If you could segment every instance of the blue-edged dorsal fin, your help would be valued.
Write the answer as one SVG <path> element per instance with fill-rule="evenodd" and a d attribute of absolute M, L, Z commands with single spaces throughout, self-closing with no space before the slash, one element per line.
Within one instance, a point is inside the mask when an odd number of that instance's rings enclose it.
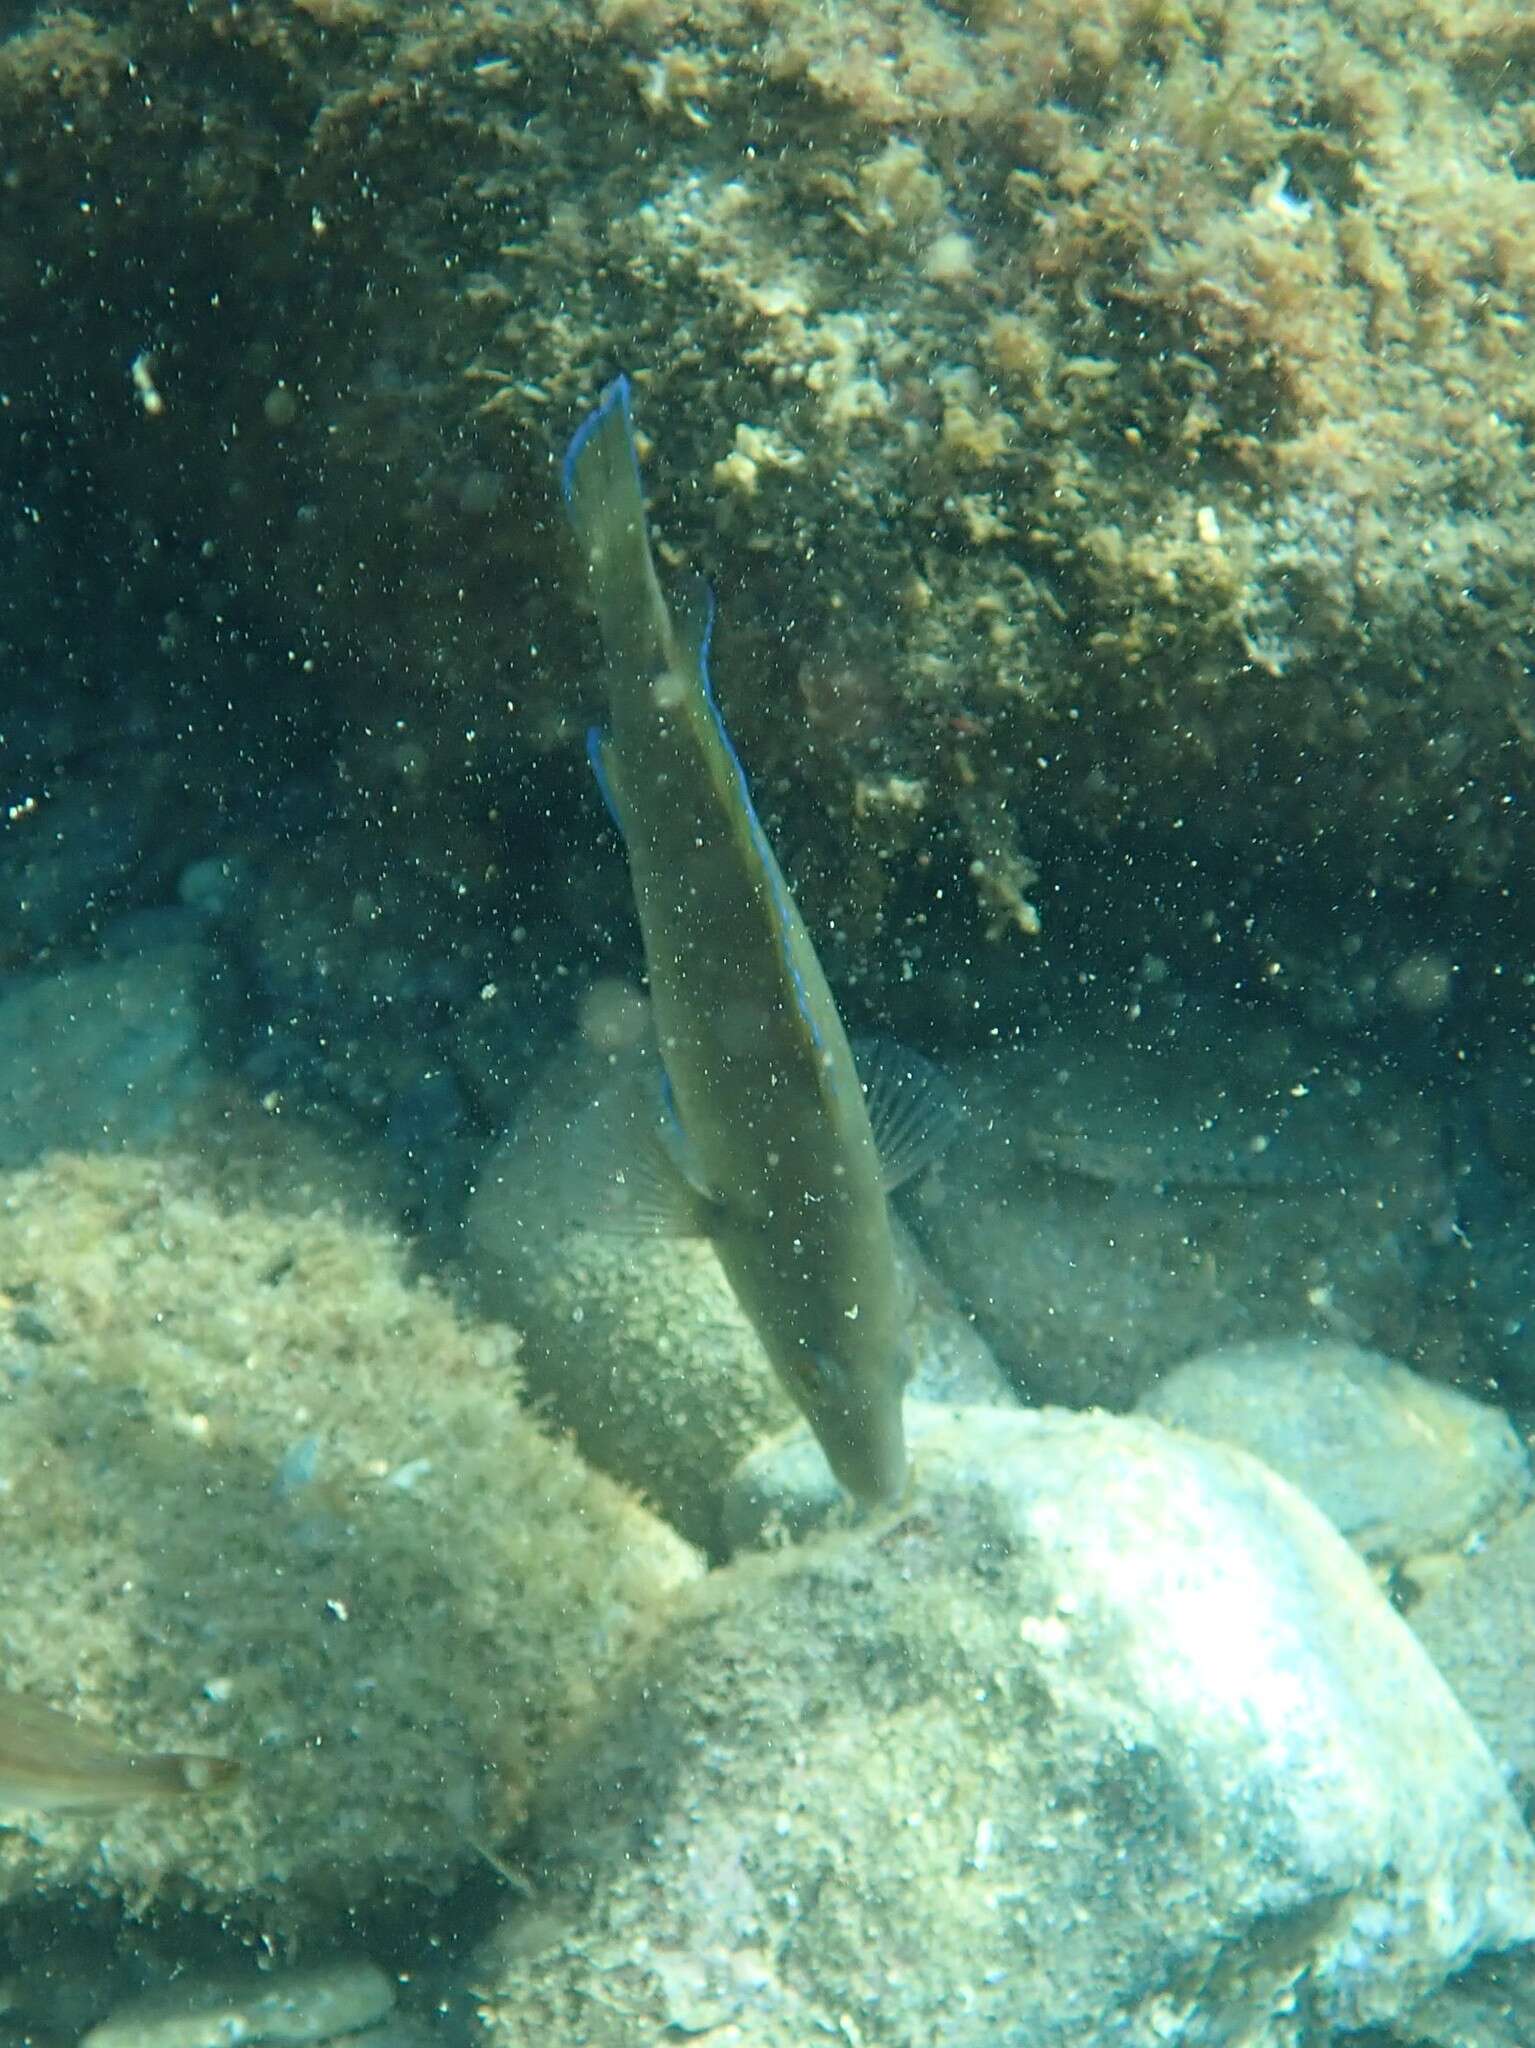
<path fill-rule="evenodd" d="M 953 1138 L 964 1115 L 959 1099 L 938 1068 L 923 1056 L 888 1039 L 864 1038 L 854 1042 L 853 1049 L 881 1165 L 882 1182 L 887 1192 L 902 1185 L 935 1160 Z"/>
<path fill-rule="evenodd" d="M 716 609 L 712 588 L 704 577 L 691 576 L 681 579 L 673 594 L 672 606 L 680 652 L 691 662 L 713 704 L 712 683 L 709 672 L 709 660 Z"/>

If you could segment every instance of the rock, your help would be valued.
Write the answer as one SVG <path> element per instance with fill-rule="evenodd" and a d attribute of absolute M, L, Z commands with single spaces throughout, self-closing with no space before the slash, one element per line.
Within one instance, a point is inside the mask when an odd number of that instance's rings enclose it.
<path fill-rule="evenodd" d="M 1535 2035 L 1535 1955 L 1528 1950 L 1486 1959 L 1416 2007 L 1386 2032 L 1373 2032 L 1349 2044 L 1349 2048 L 1528 2048 Z"/>
<path fill-rule="evenodd" d="M 1530 1682 L 1530 1646 L 1535 1640 L 1535 1507 L 1527 1509 L 1440 1574 L 1409 1612 L 1411 1624 L 1495 1756 L 1513 1778 L 1527 1815 L 1535 1814 L 1535 1695 Z"/>
<path fill-rule="evenodd" d="M 11 984 L 0 993 L 0 1169 L 25 1165 L 52 1149 L 80 1150 L 138 1146 L 165 1138 L 209 1083 L 203 1048 L 202 989 L 210 972 L 211 954 L 198 944 L 180 944 L 140 957 L 89 962 Z"/>
<path fill-rule="evenodd" d="M 213 1752 L 240 1764 L 240 1780 L 219 1799 L 125 1806 L 111 1814 L 36 1813 L 0 1837 L 0 1906 L 66 1893 L 108 1909 L 152 1898 L 164 1917 L 199 1908 L 279 1947 L 333 1940 L 380 1900 L 449 1892 L 521 1823 L 547 1757 L 592 1711 L 702 1563 L 659 1519 L 544 1433 L 522 1405 L 513 1333 L 465 1319 L 438 1289 L 408 1279 L 398 1237 L 339 1215 L 222 1199 L 180 1152 L 166 1158 L 62 1157 L 0 1180 L 0 1535 L 6 1559 L 6 1684 L 47 1704 L 68 1706 L 130 1747 Z"/>
<path fill-rule="evenodd" d="M 509 1921 L 480 1958 L 489 2048 L 574 2039 L 596 2048 L 715 2028 L 743 2048 L 791 2048 L 833 2034 L 895 2048 L 1089 2048 L 1230 2042 L 1273 2048 L 1393 2017 L 1485 1950 L 1535 1935 L 1535 1848 L 1468 1719 L 1357 1557 L 1311 1504 L 1252 1458 L 1136 1419 L 913 1407 L 915 1491 L 903 1511 L 716 1572 L 537 1803 L 538 1907 Z"/>
<path fill-rule="evenodd" d="M 527 1382 L 594 1465 L 644 1494 L 681 1534 L 716 1555 L 721 1550 L 720 1497 L 742 1456 L 788 1431 L 799 1419 L 707 1242 L 622 1228 L 580 1225 L 599 1203 L 599 1172 L 572 1190 L 572 1158 L 609 1157 L 623 1144 L 626 1119 L 649 1112 L 654 1093 L 655 1057 L 643 1049 L 602 1055 L 578 1044 L 556 1058 L 536 1085 L 523 1123 L 490 1154 L 471 1202 L 466 1228 L 468 1277 L 486 1311 L 511 1321 L 521 1333 Z M 914 1391 L 929 1385 L 946 1397 L 997 1402 L 1009 1398 L 1000 1374 L 973 1326 L 954 1309 L 911 1240 L 900 1233 L 912 1298 L 911 1339 L 918 1366 Z M 630 1161 L 642 1155 L 642 1140 L 630 1139 Z"/>
<path fill-rule="evenodd" d="M 1213 1347 L 1276 1332 L 1340 1336 L 1405 1352 L 1420 1323 L 1416 1289 L 1431 1223 L 1444 1207 L 1441 1136 L 1431 1113 L 1409 1088 L 1292 1033 L 1260 1028 L 1250 1013 L 1180 1004 L 1128 1028 L 1104 1012 L 955 1071 L 971 1109 L 964 1140 L 918 1189 L 913 1221 L 935 1263 L 1014 1383 L 1036 1401 L 1127 1408 L 1172 1364 Z"/>
<path fill-rule="evenodd" d="M 746 1454 L 730 1475 L 721 1499 L 720 1520 L 726 1555 L 759 1548 L 772 1548 L 833 1526 L 856 1527 L 862 1519 L 862 1511 L 837 1485 L 807 1425 L 802 1423 Z M 904 1412 L 909 1445 L 918 1446 L 944 1410 L 939 1403 L 908 1395 Z"/>
<path fill-rule="evenodd" d="M 571 1147 L 599 1148 L 629 1112 L 636 1077 L 652 1063 L 642 1055 L 604 1057 L 576 1047 L 552 1061 L 533 1085 L 523 1122 L 491 1152 L 478 1177 L 466 1220 L 467 1273 L 481 1306 L 519 1329 L 527 1384 L 595 1466 L 643 1492 L 684 1536 L 712 1550 L 718 1543 L 717 1491 L 746 1450 L 788 1428 L 799 1413 L 775 1377 L 708 1244 L 702 1239 L 655 1236 L 636 1229 L 580 1229 L 579 1204 L 598 1200 L 597 1178 L 572 1190 Z"/>
<path fill-rule="evenodd" d="M 916 1239 L 897 1215 L 892 1218 L 899 1264 L 912 1293 L 909 1335 L 914 1365 L 908 1398 L 957 1406 L 983 1405 L 1008 1407 L 1017 1405 L 1017 1397 L 973 1319 L 958 1310 L 945 1284 L 932 1268 Z"/>
<path fill-rule="evenodd" d="M 373 2027 L 392 2013 L 394 1990 L 384 1973 L 368 1960 L 342 1960 L 307 1969 L 231 1979 L 198 1979 L 127 2002 L 86 2034 L 80 2048 L 239 2048 L 246 2043 L 310 2044 Z"/>
<path fill-rule="evenodd" d="M 1457 1545 L 1513 1512 L 1531 1493 L 1529 1455 L 1505 1414 L 1371 1351 L 1337 1340 L 1277 1339 L 1205 1354 L 1178 1367 L 1141 1397 L 1137 1411 L 1154 1420 L 1247 1449 L 1304 1492 L 1366 1557 L 1389 1566 Z"/>

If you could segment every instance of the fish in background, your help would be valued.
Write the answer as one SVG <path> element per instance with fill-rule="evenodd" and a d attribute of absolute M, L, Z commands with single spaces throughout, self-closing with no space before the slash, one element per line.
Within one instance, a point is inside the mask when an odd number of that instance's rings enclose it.
<path fill-rule="evenodd" d="M 911 1363 L 886 1193 L 939 1151 L 954 1126 L 953 1102 L 926 1061 L 888 1048 L 858 1067 L 816 952 L 761 825 L 713 697 L 708 664 L 713 600 L 701 586 L 669 607 L 654 569 L 630 417 L 630 384 L 618 377 L 572 439 L 563 466 L 563 490 L 606 654 L 607 724 L 588 739 L 593 766 L 627 851 L 664 1081 L 642 1160 L 621 1177 L 630 1225 L 706 1236 L 776 1371 L 810 1424 L 840 1484 L 869 1504 L 898 1498 L 907 1475 L 901 1399 Z M 597 1213 L 617 1223 L 611 1188 L 591 1196 Z"/>
<path fill-rule="evenodd" d="M 69 1715 L 7 1690 L 0 1690 L 0 1815 L 110 1808 L 136 1801 L 160 1801 L 208 1794 L 230 1785 L 239 1774 L 239 1765 L 221 1758 L 176 1752 L 138 1753 L 122 1749 L 110 1736 L 74 1720 Z"/>

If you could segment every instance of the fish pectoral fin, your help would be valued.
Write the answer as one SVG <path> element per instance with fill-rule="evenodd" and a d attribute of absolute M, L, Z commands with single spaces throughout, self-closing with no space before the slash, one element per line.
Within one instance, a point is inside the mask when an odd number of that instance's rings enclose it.
<path fill-rule="evenodd" d="M 557 1152 L 551 1152 L 540 1185 L 539 1224 L 545 1236 L 581 1232 L 652 1237 L 700 1236 L 711 1234 L 713 1205 L 708 1193 L 689 1178 L 685 1140 L 665 1103 L 659 1109 L 653 1084 L 636 1077 L 595 1100 L 567 1126 Z"/>
<path fill-rule="evenodd" d="M 854 1041 L 853 1049 L 880 1163 L 882 1183 L 887 1193 L 907 1182 L 937 1158 L 954 1137 L 964 1116 L 959 1097 L 937 1067 L 922 1055 L 888 1039 L 866 1038 Z"/>
<path fill-rule="evenodd" d="M 618 1190 L 610 1190 L 604 1210 L 603 1228 L 661 1237 L 696 1237 L 712 1235 L 714 1199 L 690 1174 L 686 1142 L 674 1120 L 652 1123 L 638 1136 Z"/>

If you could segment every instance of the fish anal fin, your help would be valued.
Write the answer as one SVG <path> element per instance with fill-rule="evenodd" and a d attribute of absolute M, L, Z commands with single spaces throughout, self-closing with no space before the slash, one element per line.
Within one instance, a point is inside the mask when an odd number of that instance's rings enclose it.
<path fill-rule="evenodd" d="M 899 1187 L 932 1163 L 955 1136 L 964 1113 L 956 1092 L 931 1060 L 889 1039 L 864 1038 L 854 1042 L 853 1049 L 881 1167 L 881 1180 L 887 1192 Z"/>

